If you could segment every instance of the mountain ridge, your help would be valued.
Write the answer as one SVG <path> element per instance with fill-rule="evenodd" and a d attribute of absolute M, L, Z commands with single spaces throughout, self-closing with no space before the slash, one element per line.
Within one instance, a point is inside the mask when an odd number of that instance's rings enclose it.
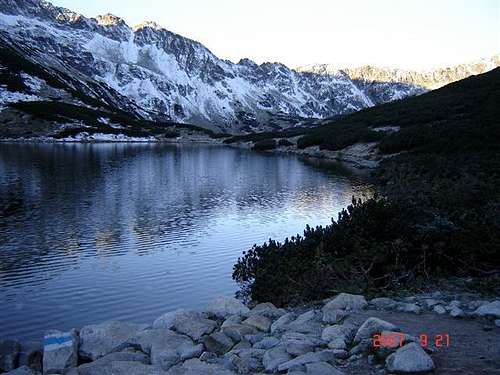
<path fill-rule="evenodd" d="M 379 74 L 385 81 L 371 79 L 374 75 L 355 70 L 344 69 L 336 72 L 298 71 L 279 63 L 264 63 L 259 65 L 245 57 L 236 64 L 218 57 L 202 44 L 172 32 L 151 21 L 146 21 L 133 27 L 128 26 L 124 20 L 109 13 L 91 19 L 72 11 L 40 0 L 7 0 L 0 4 L 0 29 L 13 42 L 30 47 L 31 52 L 39 63 L 79 72 L 83 76 L 107 86 L 113 91 L 125 97 L 141 109 L 143 117 L 152 120 L 192 123 L 220 132 L 239 134 L 260 131 L 285 129 L 302 123 L 306 120 L 328 118 L 351 113 L 367 107 L 426 92 L 429 88 L 416 84 L 423 80 L 391 81 L 390 75 Z"/>

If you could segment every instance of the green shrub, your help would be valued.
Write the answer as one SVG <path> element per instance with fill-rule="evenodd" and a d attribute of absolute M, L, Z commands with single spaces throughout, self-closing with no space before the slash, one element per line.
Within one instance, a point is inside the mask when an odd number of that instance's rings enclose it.
<path fill-rule="evenodd" d="M 478 223 L 474 226 L 458 228 L 443 220 L 415 207 L 373 198 L 364 202 L 355 201 L 340 213 L 337 221 L 326 227 L 306 228 L 303 235 L 287 239 L 282 243 L 271 240 L 260 246 L 255 246 L 241 257 L 234 266 L 233 277 L 242 287 L 241 294 L 256 301 L 270 301 L 278 305 L 284 305 L 325 298 L 340 291 L 372 295 L 397 291 L 401 288 L 411 289 L 425 281 L 444 277 L 472 275 L 476 272 L 469 266 L 473 264 L 482 269 L 500 265 L 500 255 L 494 249 L 500 236 L 492 231 L 481 243 L 493 245 L 478 249 L 472 240 L 485 235 L 486 227 Z M 469 230 L 484 229 L 476 236 L 470 237 Z M 463 242 L 463 238 L 469 238 L 468 245 Z"/>
<path fill-rule="evenodd" d="M 262 151 L 267 150 L 271 150 L 276 148 L 276 141 L 273 139 L 265 139 L 255 143 L 252 148 L 254 150 Z"/>
<path fill-rule="evenodd" d="M 176 138 L 180 136 L 180 132 L 173 130 L 166 132 L 163 136 L 168 139 Z"/>

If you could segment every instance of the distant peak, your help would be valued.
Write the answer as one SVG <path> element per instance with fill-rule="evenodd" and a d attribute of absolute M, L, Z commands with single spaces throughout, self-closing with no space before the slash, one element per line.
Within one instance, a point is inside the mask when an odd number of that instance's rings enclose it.
<path fill-rule="evenodd" d="M 156 30 L 163 30 L 164 28 L 160 25 L 157 23 L 153 21 L 145 21 L 137 25 L 132 29 L 137 30 L 145 28 L 150 28 Z"/>
<path fill-rule="evenodd" d="M 258 65 L 252 60 L 248 58 L 242 58 L 238 63 L 238 65 L 241 65 L 251 67 L 257 67 Z"/>
<path fill-rule="evenodd" d="M 330 75 L 337 75 L 342 74 L 342 69 L 335 65 L 331 64 L 310 64 L 312 65 L 301 66 L 294 69 L 298 72 L 305 73 L 327 74 Z"/>
<path fill-rule="evenodd" d="M 96 19 L 97 23 L 102 26 L 114 26 L 121 25 L 125 24 L 124 20 L 119 17 L 109 13 L 106 14 L 97 16 Z"/>

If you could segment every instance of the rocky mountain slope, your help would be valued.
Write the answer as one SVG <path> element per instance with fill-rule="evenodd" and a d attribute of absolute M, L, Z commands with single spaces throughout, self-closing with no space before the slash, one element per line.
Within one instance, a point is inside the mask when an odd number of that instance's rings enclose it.
<path fill-rule="evenodd" d="M 398 72 L 372 69 L 356 70 L 293 70 L 280 63 L 266 63 L 259 65 L 248 59 L 243 59 L 237 64 L 218 58 L 201 44 L 171 32 L 152 22 L 145 22 L 132 28 L 119 18 L 110 14 L 89 18 L 41 0 L 4 0 L 0 5 L 0 29 L 5 43 L 20 50 L 26 58 L 46 69 L 56 69 L 80 82 L 78 90 L 89 82 L 100 89 L 96 96 L 115 103 L 120 108 L 126 107 L 144 118 L 154 120 L 168 120 L 199 125 L 221 132 L 235 133 L 281 129 L 295 125 L 303 119 L 332 117 L 396 99 L 425 92 L 430 87 L 424 79 L 405 79 Z M 3 83 L 1 99 L 3 103 L 33 99 L 29 93 L 14 91 Z M 456 76 L 452 69 L 448 75 L 441 74 L 439 82 L 444 83 L 481 70 L 479 66 L 476 70 L 466 70 Z M 23 77 L 28 86 L 31 82 L 29 77 Z M 481 68 L 490 69 L 491 65 L 486 64 Z M 51 96 L 43 92 L 44 97 Z"/>
<path fill-rule="evenodd" d="M 461 80 L 473 75 L 481 74 L 500 66 L 500 53 L 489 58 L 485 58 L 469 63 L 431 70 L 407 70 L 391 68 L 383 68 L 366 65 L 361 67 L 340 69 L 332 65 L 324 64 L 314 65 L 296 68 L 300 72 L 308 72 L 325 75 L 337 74 L 340 70 L 348 75 L 351 79 L 357 82 L 359 87 L 373 100 L 374 104 L 382 104 L 397 99 L 401 99 L 410 95 L 404 90 L 396 91 L 392 90 L 395 84 L 407 85 L 413 87 L 419 87 L 425 90 L 433 90 L 441 87 L 453 82 Z"/>
<path fill-rule="evenodd" d="M 77 70 L 56 66 L 45 66 L 35 57 L 30 55 L 30 49 L 20 45 L 0 34 L 0 138 L 6 139 L 25 140 L 38 139 L 71 141 L 124 140 L 172 140 L 179 141 L 187 139 L 201 141 L 216 137 L 212 131 L 194 126 L 167 121 L 155 121 L 147 120 L 147 114 L 131 101 L 107 85 L 80 74 Z"/>

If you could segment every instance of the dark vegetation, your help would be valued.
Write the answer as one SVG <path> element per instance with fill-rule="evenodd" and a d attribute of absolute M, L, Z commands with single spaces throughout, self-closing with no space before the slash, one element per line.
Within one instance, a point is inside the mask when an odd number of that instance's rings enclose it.
<path fill-rule="evenodd" d="M 251 148 L 254 150 L 264 151 L 265 150 L 271 150 L 276 148 L 276 141 L 273 139 L 266 139 L 259 141 L 255 142 L 253 147 Z"/>
<path fill-rule="evenodd" d="M 260 246 L 255 246 L 240 258 L 234 268 L 233 278 L 242 285 L 242 293 L 256 301 L 271 301 L 281 305 L 324 298 L 340 291 L 345 291 L 372 295 L 424 290 L 444 279 L 471 277 L 473 281 L 467 285 L 484 293 L 500 293 L 500 123 L 500 69 L 464 80 L 423 95 L 374 108 L 342 118 L 325 128 L 311 130 L 299 142 L 336 150 L 357 142 L 377 139 L 382 153 L 399 154 L 383 161 L 375 173 L 382 195 L 363 202 L 357 201 L 339 214 L 338 220 L 326 227 L 306 228 L 302 236 L 297 236 L 280 243 L 272 240 Z M 370 126 L 400 126 L 401 130 L 392 134 L 371 132 Z"/>
<path fill-rule="evenodd" d="M 275 138 L 289 138 L 302 135 L 306 133 L 311 129 L 307 128 L 297 127 L 282 131 L 264 132 L 258 133 L 254 133 L 242 135 L 238 135 L 230 137 L 223 142 L 229 144 L 240 142 L 257 142 L 263 140 Z"/>
<path fill-rule="evenodd" d="M 126 113 L 108 111 L 103 109 L 98 109 L 56 101 L 34 101 L 30 102 L 23 102 L 11 103 L 9 107 L 30 115 L 38 120 L 52 121 L 61 123 L 78 122 L 85 126 L 66 129 L 60 131 L 52 136 L 56 138 L 62 138 L 75 135 L 82 132 L 86 132 L 89 134 L 101 133 L 110 134 L 121 134 L 135 137 L 162 136 L 165 138 L 174 138 L 180 135 L 178 129 L 185 129 L 192 132 L 200 132 L 206 134 L 211 137 L 216 138 L 216 134 L 210 130 L 190 125 L 168 122 L 159 122 L 135 118 Z M 103 117 L 111 123 L 120 125 L 120 128 L 114 128 L 100 121 Z"/>

